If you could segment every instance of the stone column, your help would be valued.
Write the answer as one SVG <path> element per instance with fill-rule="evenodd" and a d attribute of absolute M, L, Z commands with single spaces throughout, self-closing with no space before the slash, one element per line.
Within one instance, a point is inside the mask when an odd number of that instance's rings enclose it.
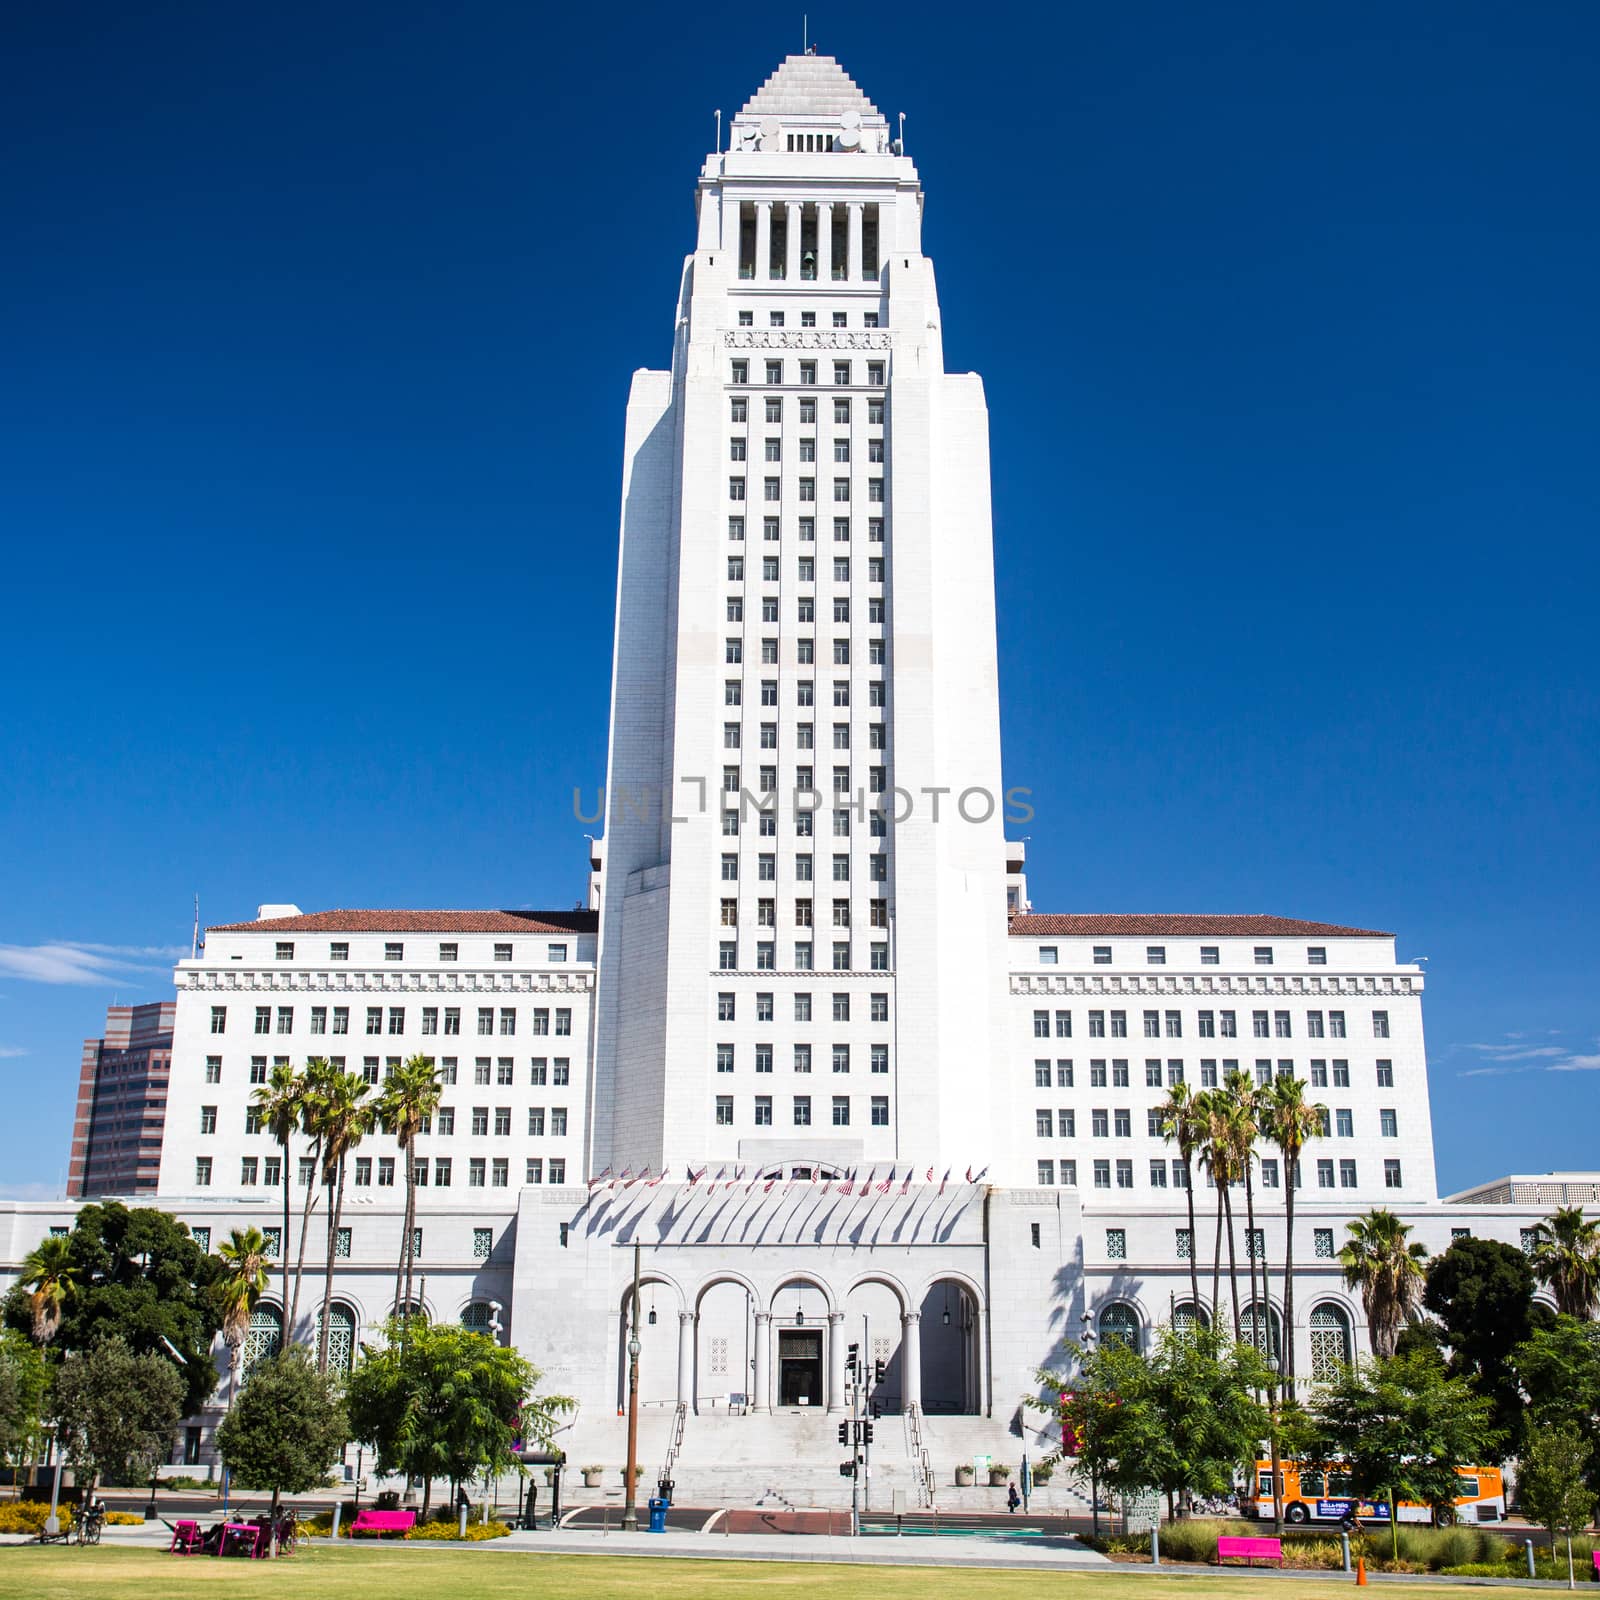
<path fill-rule="evenodd" d="M 757 202 L 756 217 L 756 247 L 755 282 L 767 283 L 770 279 L 771 241 L 771 202 Z"/>
<path fill-rule="evenodd" d="M 818 202 L 817 207 L 817 282 L 830 282 L 832 277 L 832 202 Z"/>
<path fill-rule="evenodd" d="M 920 1334 L 920 1312 L 908 1311 L 902 1315 L 902 1409 L 908 1411 L 914 1407 L 920 1411 L 922 1401 Z"/>
<path fill-rule="evenodd" d="M 753 1391 L 750 1397 L 751 1410 L 755 1412 L 766 1412 L 770 1410 L 769 1397 L 770 1383 L 769 1370 L 770 1360 L 771 1318 L 769 1313 L 758 1311 L 755 1315 L 755 1338 Z"/>
<path fill-rule="evenodd" d="M 847 246 L 846 279 L 852 283 L 861 282 L 863 275 L 863 202 L 850 202 L 848 206 L 847 223 Z"/>
<path fill-rule="evenodd" d="M 803 217 L 803 204 L 798 202 L 789 202 L 786 207 L 787 217 L 786 242 L 786 281 L 791 285 L 799 283 L 801 275 L 801 244 Z"/>
<path fill-rule="evenodd" d="M 827 1355 L 828 1377 L 827 1409 L 829 1413 L 842 1413 L 845 1409 L 845 1367 L 844 1312 L 829 1312 L 828 1349 Z"/>
<path fill-rule="evenodd" d="M 692 1408 L 694 1404 L 695 1338 L 696 1314 L 690 1311 L 681 1311 L 680 1316 L 680 1338 L 678 1352 L 677 1397 L 678 1403 Z"/>

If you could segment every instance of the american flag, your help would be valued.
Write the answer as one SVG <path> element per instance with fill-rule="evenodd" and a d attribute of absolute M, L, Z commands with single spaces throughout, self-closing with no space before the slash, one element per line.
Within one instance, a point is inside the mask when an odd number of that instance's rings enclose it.
<path fill-rule="evenodd" d="M 886 1177 L 875 1186 L 878 1193 L 887 1194 L 890 1190 L 895 1176 L 895 1169 L 892 1165 Z"/>
<path fill-rule="evenodd" d="M 612 1168 L 609 1166 L 598 1175 L 588 1180 L 588 1187 L 591 1191 L 612 1176 Z"/>

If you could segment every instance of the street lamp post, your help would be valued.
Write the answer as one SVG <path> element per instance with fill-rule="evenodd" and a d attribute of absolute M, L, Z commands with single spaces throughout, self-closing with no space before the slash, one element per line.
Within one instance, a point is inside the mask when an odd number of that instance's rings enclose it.
<path fill-rule="evenodd" d="M 57 1423 L 50 1423 L 47 1428 L 51 1438 L 51 1452 L 53 1459 L 52 1491 L 49 1511 L 44 1530 L 46 1534 L 54 1536 L 60 1533 L 60 1525 L 58 1515 L 58 1505 L 61 1476 L 61 1461 L 59 1427 Z"/>
<path fill-rule="evenodd" d="M 640 1281 L 640 1242 L 635 1240 L 633 1283 L 631 1301 L 631 1329 L 627 1347 L 629 1356 L 629 1395 L 627 1456 L 624 1512 L 621 1525 L 624 1531 L 638 1531 L 636 1504 L 639 1357 L 641 1347 L 639 1337 Z"/>
<path fill-rule="evenodd" d="M 1269 1366 L 1274 1376 L 1269 1387 L 1269 1403 L 1272 1483 L 1273 1489 L 1274 1535 L 1281 1538 L 1283 1530 L 1283 1514 L 1282 1485 L 1278 1423 L 1278 1387 L 1277 1380 L 1281 1366 L 1279 1358 L 1269 1356 Z"/>
<path fill-rule="evenodd" d="M 1094 1344 L 1093 1320 L 1090 1312 L 1086 1311 L 1080 1316 L 1081 1330 L 1080 1344 L 1085 1356 L 1092 1356 Z M 1097 1468 L 1091 1458 L 1092 1529 L 1095 1536 L 1099 1536 L 1099 1506 Z M 1090 1400 L 1091 1405 L 1096 1403 L 1091 1395 Z M 1082 1371 L 1082 1363 L 1080 1359 L 1080 1374 Z"/>

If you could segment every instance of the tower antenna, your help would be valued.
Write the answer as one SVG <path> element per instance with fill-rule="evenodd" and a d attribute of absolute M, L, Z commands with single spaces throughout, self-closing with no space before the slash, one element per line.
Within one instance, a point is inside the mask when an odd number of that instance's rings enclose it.
<path fill-rule="evenodd" d="M 194 897 L 194 919 L 192 937 L 191 958 L 198 957 L 200 937 L 199 916 L 199 897 L 197 892 Z"/>
<path fill-rule="evenodd" d="M 809 54 L 808 18 L 808 14 L 803 13 L 803 54 Z"/>
<path fill-rule="evenodd" d="M 720 156 L 721 152 L 721 137 L 722 113 L 719 107 L 714 113 L 716 121 L 716 154 Z"/>

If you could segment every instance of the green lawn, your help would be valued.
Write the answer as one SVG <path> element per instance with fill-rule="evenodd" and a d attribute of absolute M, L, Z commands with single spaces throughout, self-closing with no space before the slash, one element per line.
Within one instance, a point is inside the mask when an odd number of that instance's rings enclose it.
<path fill-rule="evenodd" d="M 213 1600 L 267 1592 L 291 1600 L 370 1600 L 374 1594 L 426 1591 L 428 1600 L 524 1600 L 532 1590 L 543 1600 L 604 1600 L 637 1594 L 643 1600 L 682 1596 L 684 1600 L 736 1600 L 785 1588 L 808 1597 L 825 1590 L 830 1600 L 927 1600 L 931 1581 L 958 1582 L 964 1597 L 1028 1600 L 1042 1592 L 1066 1600 L 1149 1600 L 1152 1584 L 1183 1584 L 1184 1591 L 1211 1596 L 1280 1600 L 1329 1590 L 1327 1579 L 1280 1580 L 1247 1574 L 1158 1576 L 1101 1569 L 1049 1573 L 965 1569 L 936 1581 L 925 1568 L 540 1555 L 481 1549 L 312 1549 L 280 1564 L 173 1557 L 161 1551 L 103 1546 L 96 1549 L 19 1547 L 0 1548 L 0 1597 L 30 1600 L 116 1600 L 123 1596 L 159 1596 L 159 1600 Z M 1461 1596 L 1459 1587 L 1407 1583 L 1406 1597 Z M 1479 1595 L 1511 1592 L 1481 1588 Z"/>

